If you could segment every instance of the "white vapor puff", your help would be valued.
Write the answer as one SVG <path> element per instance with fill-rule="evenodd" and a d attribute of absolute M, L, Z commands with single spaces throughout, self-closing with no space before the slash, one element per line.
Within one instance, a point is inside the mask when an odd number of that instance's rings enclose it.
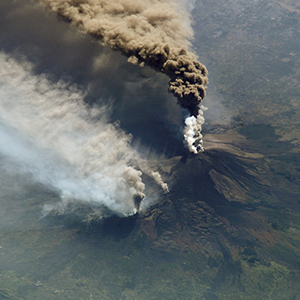
<path fill-rule="evenodd" d="M 184 138 L 188 147 L 190 151 L 196 154 L 204 151 L 203 142 L 203 135 L 201 134 L 202 128 L 203 123 L 204 125 L 205 120 L 203 116 L 203 111 L 207 109 L 207 108 L 202 105 L 201 104 L 197 117 L 193 116 L 188 117 L 185 119 Z"/>
<path fill-rule="evenodd" d="M 141 180 L 142 172 L 131 162 L 139 160 L 139 156 L 130 146 L 131 136 L 127 135 L 116 125 L 108 123 L 107 114 L 105 107 L 89 107 L 83 100 L 85 94 L 81 90 L 62 81 L 54 83 L 47 79 L 46 75 L 35 75 L 32 70 L 32 65 L 24 60 L 16 60 L 4 53 L 0 53 L 0 153 L 5 156 L 6 168 L 15 172 L 29 175 L 32 179 L 60 193 L 62 201 L 58 203 L 44 206 L 45 213 L 57 209 L 61 214 L 70 206 L 78 204 L 88 204 L 92 207 L 106 207 L 111 211 L 120 215 L 125 216 L 134 213 L 136 209 L 134 199 L 138 197 L 143 200 L 145 185 Z"/>

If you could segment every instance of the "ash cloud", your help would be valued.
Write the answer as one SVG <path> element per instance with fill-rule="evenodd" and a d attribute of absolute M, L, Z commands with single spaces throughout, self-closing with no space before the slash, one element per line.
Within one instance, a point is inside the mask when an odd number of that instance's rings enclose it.
<path fill-rule="evenodd" d="M 157 1 L 145 0 L 139 0 L 135 1 L 127 0 L 110 1 L 106 0 L 73 0 L 69 1 L 61 0 L 39 0 L 45 5 L 77 26 L 84 32 L 100 39 L 104 44 L 110 46 L 113 50 L 118 50 L 128 57 L 129 62 L 142 66 L 146 65 L 167 75 L 170 79 L 169 90 L 175 95 L 180 106 L 188 110 L 192 116 L 198 119 L 203 118 L 200 109 L 200 104 L 205 95 L 207 80 L 207 71 L 204 65 L 197 61 L 197 56 L 189 50 L 191 45 L 189 41 L 193 34 L 190 24 L 188 13 L 180 10 L 180 5 L 172 0 Z M 188 144 L 193 140 L 193 144 L 188 146 L 197 152 L 202 150 L 201 127 L 197 121 L 197 132 L 194 139 L 186 140 Z"/>

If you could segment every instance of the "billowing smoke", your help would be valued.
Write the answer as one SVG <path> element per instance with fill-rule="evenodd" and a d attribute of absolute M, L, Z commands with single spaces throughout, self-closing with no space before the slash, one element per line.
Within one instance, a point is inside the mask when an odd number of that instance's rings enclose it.
<path fill-rule="evenodd" d="M 162 180 L 159 174 L 153 171 L 138 155 L 130 146 L 131 137 L 123 132 L 117 125 L 109 123 L 108 107 L 99 106 L 89 107 L 83 100 L 86 93 L 78 88 L 63 81 L 51 82 L 45 74 L 35 75 L 31 64 L 23 58 L 16 59 L 0 51 L 0 153 L 7 158 L 4 160 L 6 169 L 15 172 L 26 174 L 33 179 L 60 193 L 62 201 L 54 204 L 49 204 L 44 207 L 45 213 L 53 210 L 57 210 L 62 213 L 74 203 L 88 204 L 92 207 L 99 208 L 106 207 L 111 211 L 120 215 L 130 215 L 139 209 L 144 196 L 145 185 L 142 180 L 142 168 L 138 167 L 142 164 L 148 175 L 167 192 L 167 186 Z"/>
<path fill-rule="evenodd" d="M 204 119 L 201 112 L 200 104 L 205 95 L 207 80 L 207 71 L 204 65 L 197 61 L 197 56 L 190 51 L 190 40 L 193 36 L 188 13 L 181 9 L 179 4 L 173 0 L 72 0 L 38 0 L 77 26 L 84 32 L 100 39 L 105 45 L 109 45 L 113 49 L 118 50 L 128 57 L 129 62 L 143 66 L 147 65 L 165 74 L 170 78 L 169 89 L 176 97 L 180 106 L 190 111 L 191 116 L 195 118 L 193 127 L 194 137 L 189 136 L 192 131 L 185 135 L 189 149 L 196 153 L 203 150 L 201 134 L 201 123 Z"/>
<path fill-rule="evenodd" d="M 185 124 L 186 126 L 184 130 L 184 137 L 187 143 L 187 145 L 190 151 L 196 154 L 200 151 L 204 151 L 204 149 L 202 143 L 202 136 L 201 132 L 203 123 L 204 123 L 203 110 L 207 110 L 204 106 L 200 106 L 199 114 L 195 117 L 193 115 L 187 118 L 186 117 Z"/>

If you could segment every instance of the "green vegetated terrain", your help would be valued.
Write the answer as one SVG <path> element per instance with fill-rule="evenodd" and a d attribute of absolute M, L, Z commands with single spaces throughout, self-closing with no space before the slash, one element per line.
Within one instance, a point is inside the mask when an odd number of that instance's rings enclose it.
<path fill-rule="evenodd" d="M 190 154 L 161 162 L 160 171 L 170 186 L 170 194 L 160 196 L 160 201 L 148 210 L 132 217 L 123 219 L 115 217 L 103 220 L 84 222 L 74 214 L 40 218 L 41 204 L 59 196 L 46 192 L 43 186 L 20 186 L 20 194 L 12 196 L 10 188 L 2 189 L 0 201 L 3 213 L 0 236 L 0 299 L 210 299 L 300 299 L 300 147 L 300 123 L 299 118 L 300 100 L 299 75 L 300 53 L 300 7 L 296 1 L 214 1 L 198 0 L 193 11 L 195 36 L 193 43 L 201 61 L 208 66 L 210 83 L 204 105 L 217 110 L 218 118 L 208 117 L 204 130 L 207 150 L 198 156 Z"/>

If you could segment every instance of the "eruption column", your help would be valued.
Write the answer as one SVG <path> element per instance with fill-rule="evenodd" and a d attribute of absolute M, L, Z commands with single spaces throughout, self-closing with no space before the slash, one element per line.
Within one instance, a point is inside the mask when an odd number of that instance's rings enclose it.
<path fill-rule="evenodd" d="M 193 139 L 189 133 L 185 139 L 191 152 L 203 151 L 201 135 L 201 123 L 203 119 L 200 108 L 200 104 L 205 95 L 207 81 L 207 70 L 197 59 L 196 55 L 188 50 L 191 46 L 189 40 L 194 36 L 190 24 L 190 17 L 188 13 L 181 9 L 180 5 L 174 0 L 86 0 L 37 0 L 80 28 L 84 32 L 93 36 L 112 48 L 121 52 L 128 57 L 129 62 L 143 66 L 147 65 L 165 74 L 170 78 L 169 91 L 173 93 L 181 107 L 189 110 L 191 116 L 195 118 L 193 129 L 194 133 Z"/>

